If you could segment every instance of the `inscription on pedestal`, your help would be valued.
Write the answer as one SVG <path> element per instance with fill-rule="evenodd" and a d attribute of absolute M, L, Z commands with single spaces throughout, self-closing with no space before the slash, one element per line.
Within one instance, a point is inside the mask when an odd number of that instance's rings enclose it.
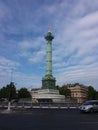
<path fill-rule="evenodd" d="M 42 82 L 42 89 L 56 89 L 55 84 L 55 79 L 43 79 Z"/>

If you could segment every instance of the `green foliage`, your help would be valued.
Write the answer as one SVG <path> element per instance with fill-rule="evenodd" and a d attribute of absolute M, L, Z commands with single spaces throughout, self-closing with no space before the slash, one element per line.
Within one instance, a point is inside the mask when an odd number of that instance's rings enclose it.
<path fill-rule="evenodd" d="M 88 89 L 88 98 L 89 100 L 96 99 L 96 94 L 97 94 L 95 89 L 91 86 L 89 86 Z"/>
<path fill-rule="evenodd" d="M 14 84 L 12 83 L 8 84 L 7 83 L 6 87 L 1 88 L 0 91 L 0 99 L 3 98 L 10 99 L 8 98 L 12 99 L 15 99 L 16 97 L 16 89 Z"/>
<path fill-rule="evenodd" d="M 66 85 L 61 86 L 63 87 L 59 87 L 59 92 L 61 95 L 65 95 L 65 97 L 71 96 L 71 92 Z"/>
<path fill-rule="evenodd" d="M 16 89 L 15 85 L 11 82 L 11 83 L 6 85 L 6 86 L 1 88 L 0 91 L 0 99 L 5 98 L 9 100 L 20 98 L 31 98 L 30 92 L 25 88 L 21 88 L 18 92 L 19 93 L 16 93 Z"/>
<path fill-rule="evenodd" d="M 95 97 L 98 101 L 98 91 L 96 91 Z"/>
<path fill-rule="evenodd" d="M 60 86 L 58 84 L 56 87 L 58 91 Z"/>
<path fill-rule="evenodd" d="M 18 96 L 19 100 L 21 98 L 31 98 L 30 92 L 26 89 L 28 88 L 21 88 L 18 92 Z"/>

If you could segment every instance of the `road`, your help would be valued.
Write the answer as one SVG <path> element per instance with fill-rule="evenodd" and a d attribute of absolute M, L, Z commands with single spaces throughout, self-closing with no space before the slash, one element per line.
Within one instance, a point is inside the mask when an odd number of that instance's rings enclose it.
<path fill-rule="evenodd" d="M 98 130 L 98 113 L 88 114 L 82 114 L 76 109 L 30 109 L 29 111 L 29 109 L 25 111 L 24 110 L 22 111 L 13 112 L 9 114 L 0 113 L 0 130 Z"/>

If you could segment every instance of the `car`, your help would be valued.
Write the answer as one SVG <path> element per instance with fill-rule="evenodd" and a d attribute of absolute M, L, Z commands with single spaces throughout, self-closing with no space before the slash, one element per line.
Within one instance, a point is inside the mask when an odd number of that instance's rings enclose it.
<path fill-rule="evenodd" d="M 98 100 L 89 100 L 87 101 L 80 106 L 79 105 L 79 110 L 82 112 L 88 112 L 92 113 L 93 112 L 98 111 Z"/>

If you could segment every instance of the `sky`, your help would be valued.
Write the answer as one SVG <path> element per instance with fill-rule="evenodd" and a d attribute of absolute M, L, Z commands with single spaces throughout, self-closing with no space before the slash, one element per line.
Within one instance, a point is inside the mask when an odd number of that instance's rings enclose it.
<path fill-rule="evenodd" d="M 47 42 L 44 38 L 48 31 L 48 26 L 51 26 L 51 31 L 54 37 L 52 44 L 52 73 L 55 78 L 56 76 L 56 85 L 61 85 L 73 83 L 78 83 L 83 84 L 89 86 L 89 85 L 93 86 L 98 91 L 98 0 L 0 0 L 0 88 L 11 82 L 11 81 L 15 83 L 17 89 L 22 88 L 20 87 L 25 87 L 29 89 L 36 88 L 41 88 L 42 84 L 42 78 L 46 72 L 46 46 Z"/>

